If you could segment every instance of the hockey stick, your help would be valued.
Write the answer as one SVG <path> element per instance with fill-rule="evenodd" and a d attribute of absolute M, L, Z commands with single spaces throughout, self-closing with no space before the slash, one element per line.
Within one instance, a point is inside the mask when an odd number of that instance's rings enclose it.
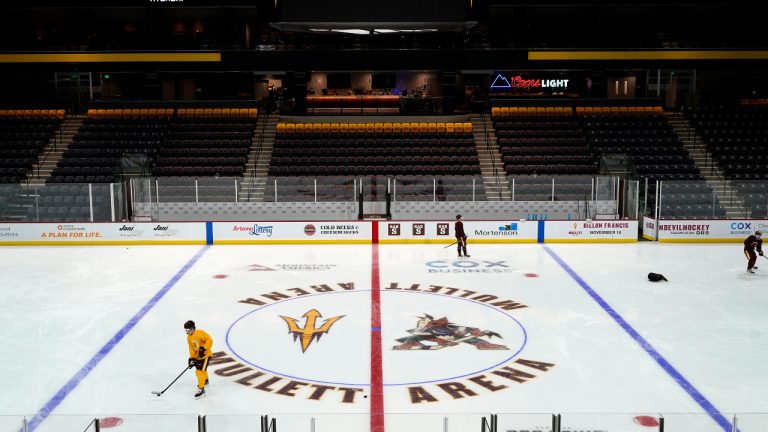
<path fill-rule="evenodd" d="M 192 366 L 189 366 L 184 369 L 166 388 L 159 392 L 157 391 L 153 391 L 150 393 L 157 395 L 158 397 L 162 395 L 164 393 L 188 370 L 192 368 Z"/>
<path fill-rule="evenodd" d="M 88 431 L 92 424 L 93 425 L 94 423 L 98 423 L 99 419 L 98 418 L 94 418 L 85 429 L 83 432 L 84 432 Z M 95 430 L 99 430 L 99 428 L 100 427 L 96 426 Z"/>
<path fill-rule="evenodd" d="M 457 244 L 459 242 L 457 241 L 455 242 L 454 242 L 444 247 L 444 249 L 448 249 L 447 248 Z"/>

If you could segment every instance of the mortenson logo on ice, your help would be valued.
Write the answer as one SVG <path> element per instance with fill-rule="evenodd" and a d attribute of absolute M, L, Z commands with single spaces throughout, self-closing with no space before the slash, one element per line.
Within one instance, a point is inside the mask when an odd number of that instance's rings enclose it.
<path fill-rule="evenodd" d="M 258 224 L 254 224 L 252 229 L 249 231 L 249 235 L 257 236 L 261 236 L 264 235 L 271 238 L 273 230 L 273 226 L 259 226 Z"/>

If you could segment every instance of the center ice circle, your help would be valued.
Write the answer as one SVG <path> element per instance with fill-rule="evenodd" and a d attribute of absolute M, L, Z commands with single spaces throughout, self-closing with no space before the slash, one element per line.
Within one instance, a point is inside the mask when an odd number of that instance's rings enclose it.
<path fill-rule="evenodd" d="M 370 340 L 372 332 L 381 332 L 384 386 L 403 386 L 448 381 L 479 374 L 501 366 L 516 357 L 526 345 L 527 333 L 522 324 L 508 311 L 472 299 L 415 291 L 381 291 L 381 328 L 371 328 L 371 290 L 321 293 L 292 298 L 261 306 L 243 315 L 232 323 L 226 334 L 226 343 L 231 353 L 243 363 L 259 370 L 296 380 L 339 386 L 369 386 L 372 364 Z M 451 326 L 465 327 L 500 335 L 496 337 L 482 335 L 475 339 L 467 335 L 453 339 L 456 343 L 437 348 L 422 331 L 416 330 L 419 319 L 429 315 L 434 321 L 449 322 Z M 403 339 L 412 339 L 421 340 L 414 349 L 405 349 Z M 316 333 L 327 322 L 331 322 L 326 332 Z M 308 343 L 302 340 L 302 334 L 314 335 Z M 293 330 L 299 333 L 294 337 L 288 322 L 293 322 Z"/>

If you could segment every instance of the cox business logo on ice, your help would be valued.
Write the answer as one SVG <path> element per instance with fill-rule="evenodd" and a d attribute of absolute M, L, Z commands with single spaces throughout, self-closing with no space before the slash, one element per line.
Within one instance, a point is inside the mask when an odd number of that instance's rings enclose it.
<path fill-rule="evenodd" d="M 509 273 L 514 270 L 504 261 L 472 260 L 434 260 L 425 263 L 429 273 Z"/>

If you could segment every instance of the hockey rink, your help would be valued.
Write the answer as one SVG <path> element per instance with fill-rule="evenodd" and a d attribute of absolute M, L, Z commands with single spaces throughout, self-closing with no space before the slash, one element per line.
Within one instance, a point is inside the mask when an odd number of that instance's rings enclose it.
<path fill-rule="evenodd" d="M 406 432 L 480 431 L 480 417 L 498 413 L 499 431 L 549 431 L 552 413 L 561 414 L 562 430 L 595 432 L 656 431 L 661 414 L 667 431 L 730 432 L 736 415 L 740 431 L 764 431 L 768 424 L 768 262 L 759 257 L 757 275 L 748 275 L 741 244 L 471 244 L 468 258 L 457 258 L 455 249 L 436 245 L 363 245 L 0 247 L 2 310 L 0 363 L 4 372 L 0 402 L 0 432 L 18 432 L 25 418 L 30 431 L 85 431 L 94 417 L 113 431 L 195 431 L 199 415 L 206 415 L 207 432 L 258 430 L 260 414 L 276 419 L 280 431 L 347 432 L 369 431 Z M 188 356 L 183 322 L 192 319 L 215 339 L 206 397 L 195 400 L 195 374 L 189 370 L 161 396 L 154 396 L 185 370 Z M 650 283 L 648 272 L 663 273 L 670 282 Z"/>

